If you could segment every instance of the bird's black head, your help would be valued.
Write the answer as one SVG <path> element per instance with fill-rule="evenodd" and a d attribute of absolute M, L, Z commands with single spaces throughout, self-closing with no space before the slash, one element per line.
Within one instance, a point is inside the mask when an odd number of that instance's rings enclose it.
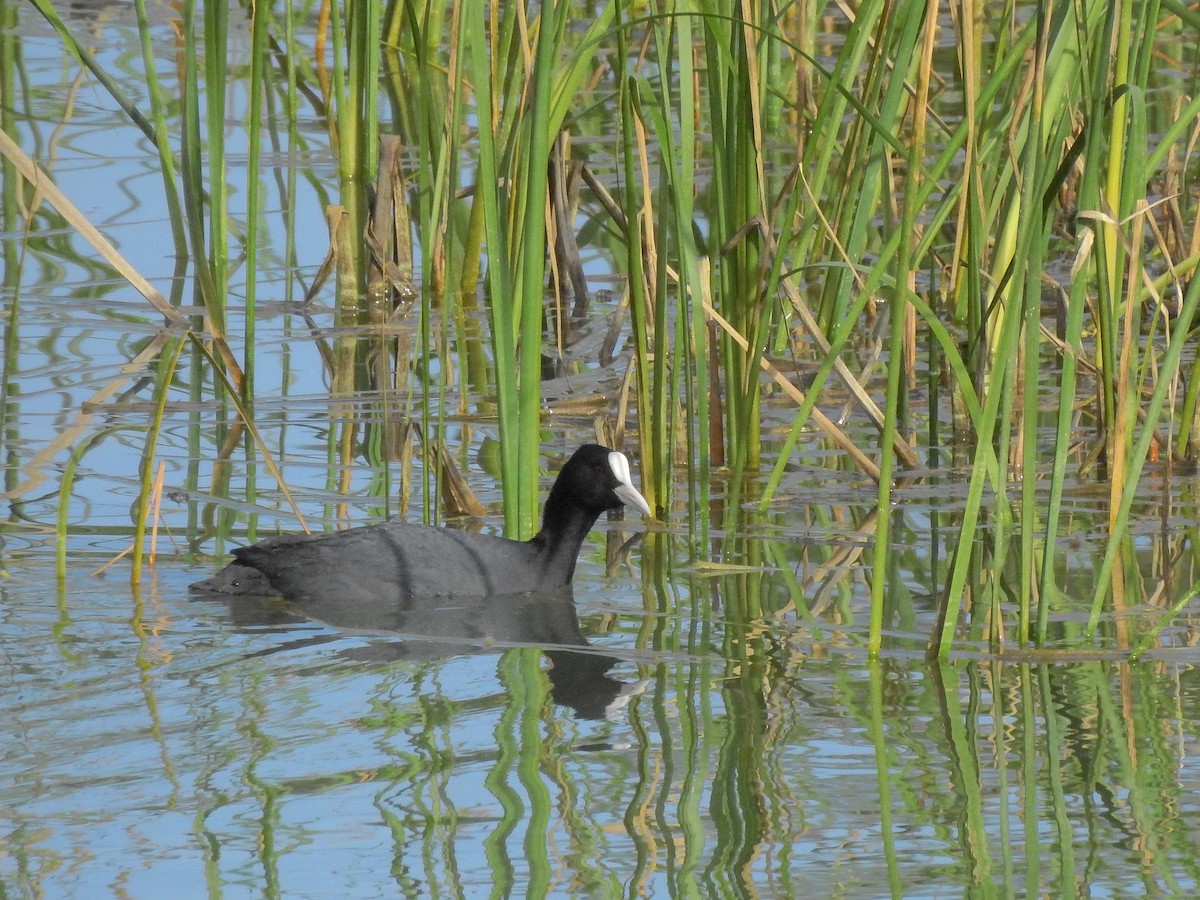
<path fill-rule="evenodd" d="M 562 519 L 582 514 L 589 519 L 587 528 L 601 512 L 627 505 L 647 515 L 652 514 L 645 499 L 632 483 L 628 461 L 624 454 L 596 444 L 587 444 L 580 447 L 562 468 L 552 488 L 545 507 L 544 528 L 553 528 Z"/>

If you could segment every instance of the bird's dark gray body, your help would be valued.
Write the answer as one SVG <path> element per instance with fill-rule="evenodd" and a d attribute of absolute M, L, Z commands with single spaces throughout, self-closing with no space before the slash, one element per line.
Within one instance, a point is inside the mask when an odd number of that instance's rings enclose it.
<path fill-rule="evenodd" d="M 400 603 L 413 596 L 480 596 L 537 591 L 568 584 L 573 570 L 543 566 L 544 546 L 450 528 L 436 528 L 406 523 L 387 523 L 316 535 L 286 535 L 233 551 L 236 561 L 200 587 L 227 593 L 282 594 L 290 599 L 308 601 L 326 597 L 352 603 L 357 599 L 379 599 L 379 585 L 390 587 L 387 598 Z M 431 567 L 430 560 L 452 559 L 452 567 Z"/>
<path fill-rule="evenodd" d="M 583 540 L 601 512 L 628 504 L 648 514 L 650 509 L 630 481 L 628 463 L 624 455 L 596 445 L 584 445 L 566 462 L 547 499 L 542 530 L 531 541 L 516 541 L 491 535 L 406 523 L 388 523 L 314 535 L 291 535 L 269 539 L 234 551 L 235 561 L 214 576 L 194 586 L 201 590 L 250 595 L 279 595 L 304 604 L 310 615 L 321 616 L 313 604 L 375 604 L 403 609 L 413 597 L 479 597 L 551 590 L 570 584 Z"/>

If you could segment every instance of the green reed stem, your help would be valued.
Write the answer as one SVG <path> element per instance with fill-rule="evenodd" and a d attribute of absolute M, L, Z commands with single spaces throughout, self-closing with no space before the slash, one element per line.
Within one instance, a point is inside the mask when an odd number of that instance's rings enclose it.
<path fill-rule="evenodd" d="M 931 641 L 930 651 L 944 660 L 950 651 L 977 537 L 976 529 L 981 516 L 984 487 L 988 481 L 989 465 L 973 465 L 958 539 L 953 552 L 949 581 L 937 627 Z M 977 437 L 977 449 L 990 448 L 1000 417 L 1001 406 L 1006 394 L 1006 384 L 1012 376 L 1011 363 L 1015 359 L 1022 318 L 1014 314 L 1004 317 L 996 347 Z"/>
<path fill-rule="evenodd" d="M 154 394 L 154 410 L 150 419 L 139 465 L 140 489 L 134 515 L 134 533 L 131 558 L 131 586 L 136 588 L 141 582 L 145 534 L 152 501 L 154 475 L 153 466 L 158 440 L 162 427 L 165 408 L 182 350 L 186 343 L 182 336 L 173 336 L 160 355 Z"/>
<path fill-rule="evenodd" d="M 229 77 L 228 66 L 229 6 L 222 3 L 204 3 L 204 30 L 203 51 L 205 88 L 204 95 L 204 122 L 207 127 L 207 141 L 204 148 L 208 163 L 207 195 L 209 210 L 209 231 L 208 262 L 212 269 L 212 278 L 220 302 L 224 303 L 228 288 L 229 254 L 228 185 L 225 151 L 226 93 L 224 89 Z"/>
<path fill-rule="evenodd" d="M 182 59 L 180 128 L 181 132 L 180 174 L 182 181 L 183 205 L 191 258 L 202 301 L 213 328 L 219 336 L 225 334 L 225 282 L 217 280 L 210 265 L 204 230 L 206 195 L 203 172 L 203 142 L 200 135 L 199 79 L 197 65 L 199 50 L 197 45 L 195 0 L 185 0 L 182 6 Z M 206 43 L 217 40 L 217 35 L 206 36 Z"/>
<path fill-rule="evenodd" d="M 268 89 L 266 68 L 268 27 L 272 19 L 271 7 L 266 4 L 255 4 L 251 11 L 251 63 L 248 88 L 249 100 L 246 128 L 249 142 L 246 174 L 245 298 L 242 402 L 252 418 L 254 414 L 255 390 L 255 357 L 257 310 L 258 246 L 261 195 L 259 173 L 264 97 Z M 256 472 L 253 444 L 248 437 L 246 448 L 245 489 L 247 503 L 254 503 L 256 496 Z M 255 536 L 253 522 L 248 537 L 252 541 Z"/>
<path fill-rule="evenodd" d="M 1032 604 L 1036 569 L 1035 548 L 1036 526 L 1039 516 L 1037 483 L 1041 346 L 1041 284 L 1048 223 L 1040 202 L 1046 187 L 1054 177 L 1053 157 L 1044 139 L 1044 106 L 1045 60 L 1049 23 L 1040 11 L 1036 22 L 1039 35 L 1033 64 L 1035 80 L 1027 118 L 1022 168 L 1025 174 L 1020 183 L 1020 207 L 1016 256 L 1012 262 L 1014 274 L 1010 282 L 1019 292 L 1023 319 L 1021 435 L 1021 486 L 1019 547 L 1018 642 L 1024 646 L 1032 637 Z M 1049 544 L 1058 540 L 1055 533 L 1046 531 L 1044 543 Z"/>
<path fill-rule="evenodd" d="M 654 390 L 654 376 L 651 363 L 653 334 L 651 289 L 644 252 L 643 219 L 644 193 L 649 190 L 639 172 L 639 160 L 644 142 L 640 113 L 642 84 L 636 77 L 619 77 L 617 100 L 620 118 L 618 161 L 625 186 L 621 194 L 622 211 L 625 222 L 623 237 L 624 260 L 627 267 L 626 291 L 628 290 L 638 410 L 651 410 Z M 660 459 L 649 451 L 650 441 L 644 440 L 641 447 L 643 472 L 661 471 Z M 653 510 L 664 503 L 660 488 L 661 474 L 649 480 L 647 500 Z M 625 59 L 629 51 L 626 28 L 618 28 L 615 34 L 618 58 Z M 621 0 L 616 0 L 618 20 L 624 19 Z M 661 427 L 648 424 L 649 428 Z"/>
<path fill-rule="evenodd" d="M 691 323 L 690 340 L 683 340 L 683 359 L 692 376 L 684 379 L 684 404 L 689 413 L 686 434 L 690 495 L 699 514 L 688 518 L 694 548 L 708 546 L 712 456 L 709 362 L 708 319 L 703 307 L 711 286 L 711 269 L 706 265 L 701 272 L 701 251 L 697 244 L 693 227 L 695 213 L 696 131 L 695 111 L 697 103 L 694 87 L 693 43 L 694 39 L 691 19 L 685 16 L 678 19 L 676 36 L 679 95 L 678 100 L 679 142 L 672 161 L 673 208 L 676 214 L 675 234 L 679 255 L 678 321 Z M 669 494 L 672 455 L 658 458 L 660 470 L 658 496 Z M 670 445 L 663 450 L 671 453 Z"/>
<path fill-rule="evenodd" d="M 669 507 L 672 482 L 672 462 L 680 430 L 688 449 L 689 482 L 706 497 L 707 483 L 701 487 L 695 473 L 709 471 L 708 361 L 706 355 L 706 316 L 703 306 L 705 287 L 700 274 L 700 256 L 692 228 L 695 211 L 695 115 L 692 18 L 687 14 L 654 18 L 653 27 L 658 71 L 679 74 L 663 77 L 657 91 L 641 78 L 638 82 L 636 111 L 651 125 L 659 150 L 659 213 L 655 216 L 654 245 L 678 260 L 677 282 L 670 286 L 664 265 L 657 266 L 658 280 L 651 310 L 639 312 L 638 321 L 654 327 L 648 336 L 655 363 L 646 374 L 650 399 L 649 426 L 641 430 L 644 483 L 652 506 Z M 688 516 L 693 540 L 707 531 L 707 515 Z M 667 298 L 674 295 L 675 335 L 669 325 Z M 681 429 L 675 426 L 680 412 L 685 418 Z M 676 11 L 686 14 L 687 4 L 679 4 Z M 697 509 L 704 509 L 708 502 L 699 499 Z M 681 408 L 681 395 L 688 399 Z M 672 93 L 677 83 L 679 95 Z"/>
<path fill-rule="evenodd" d="M 165 95 L 158 77 L 149 22 L 146 12 L 145 0 L 135 0 L 135 5 L 147 91 L 151 104 L 151 114 L 154 124 L 151 136 L 157 149 L 163 179 L 165 196 L 176 256 L 182 260 L 187 254 L 187 244 L 176 174 L 175 158 L 169 143 L 170 134 L 167 119 L 168 99 Z"/>
<path fill-rule="evenodd" d="M 1055 539 L 1061 518 L 1068 457 L 1072 436 L 1078 378 L 1078 359 L 1083 356 L 1082 333 L 1088 302 L 1089 283 L 1082 275 L 1090 261 L 1093 232 L 1090 225 L 1085 225 L 1085 240 L 1080 243 L 1067 298 L 1067 311 L 1065 339 L 1067 351 L 1062 354 L 1059 399 L 1055 430 L 1054 453 L 1050 476 L 1045 528 L 1047 537 L 1043 549 L 1039 588 L 1041 599 L 1034 635 L 1038 645 L 1046 640 L 1057 548 Z M 1093 204 L 1098 196 L 1104 142 L 1097 132 L 1086 141 L 1079 189 L 1080 205 Z M 1108 100 L 1106 66 L 1097 66 L 1092 69 L 1086 97 L 1089 121 L 1097 130 L 1104 118 Z"/>
<path fill-rule="evenodd" d="M 1112 587 L 1110 580 L 1117 555 L 1124 545 L 1129 526 L 1129 516 L 1151 443 L 1155 440 L 1155 429 L 1163 413 L 1166 397 L 1176 376 L 1184 348 L 1191 345 L 1190 332 L 1200 300 L 1200 279 L 1192 279 L 1186 292 L 1183 306 L 1174 322 L 1170 340 L 1159 364 L 1158 376 L 1149 399 L 1145 406 L 1145 414 L 1127 458 L 1127 467 L 1122 486 L 1120 503 L 1115 515 L 1102 563 L 1096 574 L 1095 587 L 1087 629 L 1089 639 L 1094 633 L 1104 602 Z"/>
<path fill-rule="evenodd" d="M 536 53 L 532 74 L 532 107 L 523 122 L 526 126 L 522 141 L 528 148 L 527 164 L 519 172 L 522 180 L 515 182 L 516 189 L 523 191 L 523 219 L 519 234 L 519 247 L 509 246 L 514 260 L 514 279 L 519 293 L 516 306 L 520 327 L 518 380 L 518 422 L 516 448 L 518 457 L 517 504 L 518 533 L 524 538 L 536 531 L 540 475 L 538 466 L 541 418 L 541 372 L 543 300 L 545 278 L 546 210 L 548 191 L 548 166 L 552 144 L 557 132 L 550 120 L 550 104 L 555 76 L 555 60 L 567 21 L 567 4 L 541 6 L 537 27 Z"/>
<path fill-rule="evenodd" d="M 0 367 L 0 437 L 9 449 L 5 452 L 3 492 L 13 492 L 18 483 L 19 459 L 16 448 L 20 445 L 19 420 L 19 401 L 16 396 L 17 374 L 20 369 L 22 285 L 26 246 L 10 239 L 0 242 L 0 283 L 7 298 L 3 318 L 2 360 Z M 16 5 L 4 4 L 0 6 L 0 97 L 16 97 L 17 74 L 21 61 L 21 48 L 17 30 L 18 16 Z M 24 182 L 14 162 L 6 155 L 0 153 L 0 232 L 16 235 L 22 226 L 22 212 L 24 208 Z M 2 103 L 0 107 L 0 131 L 7 135 L 15 130 L 12 120 L 16 112 L 15 104 Z"/>
<path fill-rule="evenodd" d="M 884 422 L 880 446 L 880 475 L 877 494 L 878 524 L 875 534 L 872 558 L 871 609 L 868 649 L 870 658 L 877 658 L 881 648 L 890 559 L 889 540 L 891 535 L 893 474 L 895 462 L 895 440 L 900 412 L 901 380 L 907 375 L 904 352 L 908 286 L 913 264 L 911 254 L 916 238 L 900 240 L 896 263 L 895 290 L 889 303 L 890 325 L 887 356 L 888 362 Z M 907 72 L 920 62 L 916 54 L 924 17 L 922 8 L 915 5 L 903 20 L 893 62 L 899 72 Z M 889 93 L 884 104 L 888 119 L 898 123 L 903 114 L 903 79 L 893 78 L 894 91 Z M 907 236 L 916 235 L 916 197 L 906 197 L 899 234 Z M 923 155 L 923 128 L 919 126 L 908 154 L 907 163 L 910 172 L 918 169 Z M 925 110 L 918 110 L 915 114 L 922 123 Z"/>
<path fill-rule="evenodd" d="M 711 120 L 713 173 L 712 200 L 707 210 L 712 230 L 711 243 L 723 252 L 713 257 L 713 305 L 749 343 L 745 350 L 723 330 L 719 342 L 725 373 L 725 439 L 728 462 L 735 473 L 758 468 L 760 456 L 760 411 L 759 362 L 775 306 L 762 296 L 759 275 L 763 260 L 763 237 L 755 230 L 739 234 L 748 222 L 769 220 L 765 202 L 767 190 L 761 156 L 763 137 L 759 117 L 758 47 L 751 37 L 757 34 L 757 14 L 748 6 L 749 19 L 704 17 L 709 116 Z"/>
<path fill-rule="evenodd" d="M 488 255 L 486 277 L 496 378 L 497 408 L 501 436 L 501 479 L 506 491 L 505 514 L 505 533 L 511 536 L 519 535 L 521 519 L 516 502 L 508 502 L 508 492 L 516 490 L 519 479 L 516 453 L 502 437 L 516 430 L 517 400 L 517 383 L 511 376 L 515 366 L 516 341 L 512 326 L 515 298 L 512 276 L 503 238 L 503 220 L 499 195 L 498 149 L 493 108 L 494 87 L 489 59 L 490 49 L 482 4 L 470 4 L 462 17 L 463 33 L 469 46 L 470 66 L 476 98 L 476 114 L 478 122 L 478 163 L 473 201 L 483 207 L 483 224 Z"/>
<path fill-rule="evenodd" d="M 115 425 L 103 428 L 88 435 L 74 447 L 64 465 L 58 488 L 55 537 L 55 565 L 56 577 L 60 583 L 66 578 L 67 540 L 69 536 L 71 500 L 77 470 L 80 463 L 87 453 L 112 434 L 125 430 L 127 426 Z"/>

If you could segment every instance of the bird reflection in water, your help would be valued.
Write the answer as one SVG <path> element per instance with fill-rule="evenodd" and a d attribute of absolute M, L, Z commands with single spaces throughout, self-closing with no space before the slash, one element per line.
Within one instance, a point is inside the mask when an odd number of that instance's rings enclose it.
<path fill-rule="evenodd" d="M 549 591 L 485 597 L 413 597 L 400 606 L 366 598 L 348 602 L 346 598 L 310 598 L 297 603 L 277 597 L 226 596 L 230 619 L 237 627 L 293 630 L 300 626 L 320 624 L 336 629 L 338 633 L 307 634 L 253 654 L 258 656 L 337 643 L 349 635 L 367 637 L 371 640 L 336 650 L 337 659 L 377 665 L 502 651 L 513 647 L 539 647 L 552 664 L 547 671 L 553 701 L 574 711 L 582 720 L 615 719 L 630 699 L 645 690 L 648 681 L 625 682 L 607 674 L 621 659 L 591 647 L 582 632 L 571 585 Z"/>

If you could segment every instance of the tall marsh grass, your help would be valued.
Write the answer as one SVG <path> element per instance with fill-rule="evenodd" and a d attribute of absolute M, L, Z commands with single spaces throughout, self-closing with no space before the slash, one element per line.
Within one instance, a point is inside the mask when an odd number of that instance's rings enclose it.
<path fill-rule="evenodd" d="M 1200 15 L 1176 0 L 1138 4 L 764 3 L 445 4 L 432 0 L 231 7 L 186 0 L 177 13 L 179 96 L 168 96 L 155 77 L 152 44 L 145 40 L 146 98 L 113 97 L 157 147 L 180 257 L 187 258 L 204 317 L 190 326 L 212 349 L 190 357 L 216 393 L 235 391 L 222 457 L 256 447 L 254 353 L 261 209 L 255 188 L 235 202 L 226 189 L 225 83 L 246 90 L 252 186 L 267 138 L 279 149 L 303 142 L 296 130 L 259 127 L 265 110 L 322 117 L 337 159 L 327 272 L 334 273 L 341 335 L 323 358 L 336 396 L 374 390 L 392 430 L 363 437 L 349 406 L 330 441 L 331 461 L 349 468 L 363 442 L 404 463 L 415 433 L 430 474 L 421 496 L 430 505 L 469 461 L 446 446 L 483 429 L 496 448 L 509 534 L 526 537 L 536 526 L 545 367 L 562 356 L 566 321 L 589 303 L 583 258 L 614 258 L 628 321 L 628 353 L 583 364 L 614 369 L 622 388 L 601 414 L 605 439 L 626 440 L 639 458 L 648 499 L 685 533 L 694 558 L 713 554 L 714 475 L 722 473 L 727 509 L 768 511 L 790 501 L 775 493 L 802 447 L 837 448 L 822 464 L 875 485 L 873 499 L 846 525 L 869 549 L 817 548 L 823 565 L 852 567 L 871 582 L 871 652 L 878 652 L 894 611 L 895 566 L 914 530 L 904 519 L 905 494 L 948 458 L 965 472 L 963 501 L 933 525 L 947 552 L 929 563 L 937 614 L 928 650 L 943 657 L 962 637 L 1000 648 L 1050 642 L 1050 618 L 1070 593 L 1060 559 L 1071 484 L 1095 478 L 1108 486 L 1106 531 L 1080 640 L 1093 640 L 1103 614 L 1143 603 L 1155 592 L 1138 577 L 1129 526 L 1150 472 L 1180 473 L 1195 465 L 1197 388 L 1193 334 L 1200 255 L 1195 159 L 1200 130 Z M 480 397 L 472 427 L 452 427 L 440 397 L 454 382 Z M 226 320 L 231 272 L 241 268 L 248 288 L 243 322 Z M 85 67 L 76 38 L 48 0 L 34 0 Z M 782 435 L 764 434 L 764 407 L 788 409 Z M 230 57 L 230 28 L 250 31 L 250 58 Z M 413 343 L 395 337 L 396 322 L 416 320 Z M 171 373 L 181 358 L 175 343 L 160 364 Z"/>

